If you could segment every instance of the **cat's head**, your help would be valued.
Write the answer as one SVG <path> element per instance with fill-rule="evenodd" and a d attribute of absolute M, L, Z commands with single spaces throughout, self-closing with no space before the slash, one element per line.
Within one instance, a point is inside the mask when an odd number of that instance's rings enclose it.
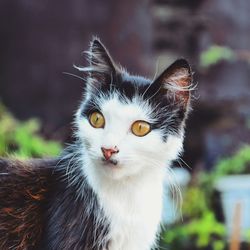
<path fill-rule="evenodd" d="M 176 61 L 170 66 L 157 78 L 153 80 L 147 79 L 143 77 L 131 75 L 121 68 L 116 65 L 106 49 L 98 39 L 94 39 L 91 43 L 90 48 L 88 52 L 89 66 L 84 68 L 78 68 L 81 70 L 87 72 L 86 84 L 84 96 L 81 106 L 76 115 L 76 120 L 77 130 L 76 134 L 81 143 L 84 156 L 89 164 L 86 166 L 88 174 L 97 175 L 102 175 L 112 179 L 120 179 L 152 172 L 163 168 L 173 160 L 177 158 L 182 149 L 182 145 L 185 119 L 190 108 L 190 88 L 192 85 L 192 75 L 190 67 L 186 60 L 182 59 Z"/>

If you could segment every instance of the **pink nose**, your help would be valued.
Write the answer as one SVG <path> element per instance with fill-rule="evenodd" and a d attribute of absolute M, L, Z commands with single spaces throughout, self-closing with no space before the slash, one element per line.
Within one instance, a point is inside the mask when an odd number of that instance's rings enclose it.
<path fill-rule="evenodd" d="M 108 160 L 109 160 L 113 154 L 118 153 L 119 151 L 117 147 L 116 146 L 113 148 L 109 148 L 109 149 L 102 147 L 101 148 L 103 155 L 107 161 Z"/>

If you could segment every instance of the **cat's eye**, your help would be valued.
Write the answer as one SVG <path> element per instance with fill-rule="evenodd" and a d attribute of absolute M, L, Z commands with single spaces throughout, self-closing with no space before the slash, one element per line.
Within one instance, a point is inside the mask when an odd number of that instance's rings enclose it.
<path fill-rule="evenodd" d="M 131 130 L 134 135 L 139 136 L 141 137 L 146 135 L 151 131 L 151 127 L 150 124 L 144 121 L 138 120 L 140 121 L 135 121 L 132 125 Z"/>
<path fill-rule="evenodd" d="M 103 128 L 105 124 L 105 119 L 103 115 L 99 112 L 96 111 L 96 112 L 91 113 L 89 117 L 89 121 L 91 125 L 95 128 Z"/>

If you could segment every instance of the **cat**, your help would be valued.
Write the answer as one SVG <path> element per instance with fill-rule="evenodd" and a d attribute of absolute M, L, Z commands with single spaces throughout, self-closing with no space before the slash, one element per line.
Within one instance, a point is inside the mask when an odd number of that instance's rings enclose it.
<path fill-rule="evenodd" d="M 98 38 L 94 38 L 87 53 L 89 63 L 89 67 L 76 67 L 86 75 L 83 98 L 74 120 L 74 143 L 63 151 L 57 159 L 31 160 L 25 162 L 9 159 L 0 159 L 0 249 L 79 250 L 149 250 L 157 247 L 158 236 L 160 232 L 160 225 L 162 209 L 163 187 L 165 172 L 182 151 L 185 125 L 186 119 L 191 108 L 190 104 L 193 82 L 191 69 L 186 59 L 178 59 L 154 80 L 132 75 L 115 63 L 107 50 Z"/>

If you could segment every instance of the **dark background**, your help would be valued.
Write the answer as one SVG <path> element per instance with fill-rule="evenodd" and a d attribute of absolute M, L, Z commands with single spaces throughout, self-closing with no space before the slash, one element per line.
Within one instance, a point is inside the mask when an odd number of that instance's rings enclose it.
<path fill-rule="evenodd" d="M 127 68 L 130 72 L 153 77 L 157 68 L 158 73 L 179 57 L 184 57 L 189 60 L 195 73 L 194 77 L 198 85 L 193 104 L 193 111 L 188 123 L 184 158 L 190 167 L 194 168 L 201 167 L 211 168 L 216 160 L 220 157 L 231 153 L 244 143 L 250 142 L 250 62 L 250 0 L 244 0 L 147 0 L 129 0 L 125 1 L 109 0 L 71 0 L 38 1 L 22 0 L 0 0 L 0 99 L 16 117 L 22 120 L 37 116 L 42 122 L 42 133 L 45 137 L 59 140 L 65 142 L 71 140 L 71 125 L 73 114 L 80 102 L 83 82 L 75 78 L 62 74 L 68 72 L 82 76 L 71 65 L 87 65 L 82 52 L 88 49 L 89 42 L 94 34 L 98 36 L 108 48 L 115 60 Z M 205 68 L 201 66 L 200 60 L 201 52 L 213 45 L 229 47 L 234 53 L 236 57 L 232 60 L 223 60 L 214 65 Z"/>

